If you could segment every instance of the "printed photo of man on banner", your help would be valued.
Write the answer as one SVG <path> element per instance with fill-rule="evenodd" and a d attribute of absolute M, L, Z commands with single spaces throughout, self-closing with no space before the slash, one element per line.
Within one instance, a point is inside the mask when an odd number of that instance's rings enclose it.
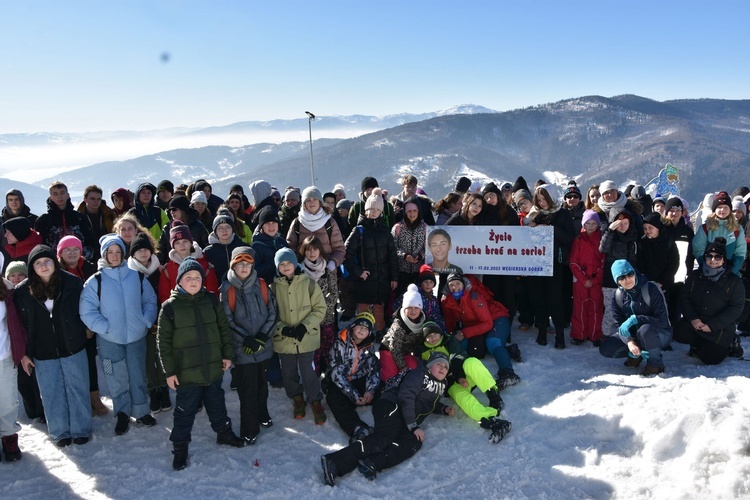
<path fill-rule="evenodd" d="M 425 259 L 435 272 L 441 274 L 452 273 L 533 276 L 553 276 L 553 251 L 554 228 L 541 226 L 532 228 L 525 226 L 429 226 L 427 231 Z"/>

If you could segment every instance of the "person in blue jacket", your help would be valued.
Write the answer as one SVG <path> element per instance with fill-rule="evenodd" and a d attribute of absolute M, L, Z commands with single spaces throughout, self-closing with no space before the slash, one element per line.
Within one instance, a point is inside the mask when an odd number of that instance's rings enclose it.
<path fill-rule="evenodd" d="M 146 334 L 157 319 L 157 299 L 153 289 L 138 272 L 129 268 L 125 257 L 125 245 L 122 239 L 113 233 L 100 237 L 101 255 L 98 264 L 99 271 L 89 278 L 84 285 L 80 300 L 80 313 L 82 321 L 96 336 L 101 366 L 111 393 L 117 421 L 115 428 L 115 435 L 122 435 L 128 431 L 131 416 L 136 418 L 136 422 L 151 427 L 157 422 L 150 414 L 145 370 Z"/>
<path fill-rule="evenodd" d="M 611 272 L 618 286 L 611 303 L 614 314 L 616 333 L 604 332 L 609 335 L 600 347 L 600 353 L 606 357 L 617 358 L 628 357 L 624 366 L 637 367 L 646 359 L 646 366 L 640 375 L 646 376 L 655 375 L 664 372 L 664 364 L 662 358 L 662 350 L 669 345 L 672 339 L 672 330 L 664 296 L 656 283 L 648 281 L 643 274 L 635 270 L 626 259 L 618 259 L 612 265 Z"/>

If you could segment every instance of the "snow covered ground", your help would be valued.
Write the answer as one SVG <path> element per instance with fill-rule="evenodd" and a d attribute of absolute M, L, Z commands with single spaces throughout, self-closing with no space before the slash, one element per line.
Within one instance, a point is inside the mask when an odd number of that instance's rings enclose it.
<path fill-rule="evenodd" d="M 636 370 L 622 366 L 622 360 L 605 359 L 589 344 L 560 351 L 534 343 L 535 334 L 513 331 L 513 340 L 520 344 L 524 359 L 516 368 L 523 382 L 503 392 L 506 418 L 513 422 L 513 430 L 503 442 L 494 446 L 487 441 L 488 434 L 459 410 L 456 417 L 431 416 L 425 423 L 426 440 L 421 451 L 410 460 L 369 482 L 356 471 L 338 481 L 334 489 L 323 484 L 318 455 L 346 445 L 347 439 L 330 415 L 325 426 L 314 425 L 311 412 L 300 422 L 292 418 L 291 403 L 280 389 L 271 389 L 270 408 L 275 426 L 263 430 L 255 446 L 238 449 L 217 446 L 204 411 L 197 416 L 187 469 L 177 472 L 171 470 L 170 414 L 158 413 L 156 428 L 133 427 L 124 437 L 114 437 L 114 417 L 95 417 L 93 439 L 89 444 L 58 449 L 48 438 L 42 425 L 30 422 L 21 409 L 23 460 L 13 463 L 0 463 L 0 490 L 3 498 L 206 498 L 343 498 L 402 498 L 407 495 L 428 498 L 532 498 L 537 499 L 608 498 L 750 498 L 750 363 L 730 358 L 718 367 L 705 367 L 687 356 L 686 346 L 676 344 L 673 352 L 665 353 L 666 373 L 654 378 L 641 378 Z M 239 404 L 225 377 L 227 407 L 237 432 L 239 423 Z M 368 422 L 373 422 L 369 408 L 361 410 Z M 483 361 L 494 372 L 494 361 L 488 358 Z"/>

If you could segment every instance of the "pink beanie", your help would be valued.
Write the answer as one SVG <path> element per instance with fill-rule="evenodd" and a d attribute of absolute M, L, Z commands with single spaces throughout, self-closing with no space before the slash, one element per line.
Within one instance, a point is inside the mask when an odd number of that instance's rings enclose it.
<path fill-rule="evenodd" d="M 81 240 L 76 237 L 71 235 L 69 235 L 62 238 L 59 242 L 56 250 L 58 258 L 61 256 L 62 252 L 65 248 L 74 247 L 78 248 L 82 253 L 83 251 Z"/>

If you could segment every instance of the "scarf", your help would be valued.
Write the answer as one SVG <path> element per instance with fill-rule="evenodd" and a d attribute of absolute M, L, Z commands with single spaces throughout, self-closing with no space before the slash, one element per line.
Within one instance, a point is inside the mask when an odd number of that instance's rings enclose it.
<path fill-rule="evenodd" d="M 129 257 L 127 263 L 129 268 L 137 271 L 143 273 L 147 277 L 151 276 L 154 272 L 160 268 L 160 264 L 157 256 L 152 253 L 150 261 L 148 266 L 144 266 L 138 261 L 133 257 Z"/>
<path fill-rule="evenodd" d="M 180 257 L 176 250 L 173 249 L 169 251 L 169 259 L 179 265 L 183 262 L 184 258 Z M 193 242 L 194 252 L 190 255 L 196 260 L 200 260 L 203 256 L 202 250 L 197 242 Z"/>
<path fill-rule="evenodd" d="M 712 281 L 716 281 L 722 276 L 725 271 L 725 269 L 723 266 L 715 269 L 710 267 L 704 262 L 702 265 L 702 273 L 708 278 Z"/>
<path fill-rule="evenodd" d="M 326 263 L 325 259 L 319 258 L 316 262 L 312 262 L 306 258 L 303 261 L 304 270 L 311 279 L 316 282 L 318 281 L 320 277 L 324 275 L 326 271 Z"/>
<path fill-rule="evenodd" d="M 320 229 L 323 228 L 331 216 L 325 212 L 325 210 L 321 207 L 316 214 L 311 214 L 303 207 L 298 215 L 298 219 L 301 224 L 311 232 L 315 232 Z"/>
<path fill-rule="evenodd" d="M 623 194 L 618 191 L 618 198 L 613 202 L 605 202 L 603 197 L 599 199 L 597 203 L 599 207 L 607 216 L 609 219 L 609 214 L 612 209 L 617 208 L 625 208 L 627 202 L 627 198 Z"/>
<path fill-rule="evenodd" d="M 410 320 L 405 314 L 401 314 L 403 321 L 405 325 L 411 332 L 416 333 L 421 333 L 422 327 L 425 321 L 425 316 L 423 312 L 421 312 L 417 323 Z"/>

